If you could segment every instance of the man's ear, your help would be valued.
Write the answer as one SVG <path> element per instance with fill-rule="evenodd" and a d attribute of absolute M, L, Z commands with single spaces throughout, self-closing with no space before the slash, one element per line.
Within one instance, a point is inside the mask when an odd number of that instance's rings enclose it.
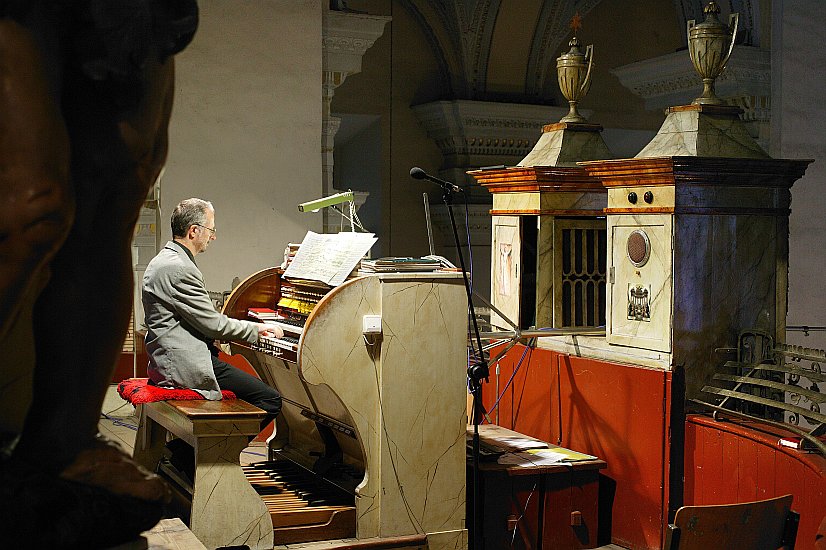
<path fill-rule="evenodd" d="M 187 237 L 190 239 L 194 239 L 196 237 L 195 233 L 197 230 L 197 225 L 193 224 L 194 225 L 190 225 L 187 233 Z"/>

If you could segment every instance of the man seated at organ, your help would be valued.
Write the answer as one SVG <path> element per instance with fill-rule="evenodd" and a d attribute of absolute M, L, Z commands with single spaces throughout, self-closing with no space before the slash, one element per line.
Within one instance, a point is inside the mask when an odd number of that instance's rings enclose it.
<path fill-rule="evenodd" d="M 239 397 L 268 412 L 262 427 L 274 419 L 281 409 L 281 397 L 277 391 L 257 378 L 219 359 L 214 340 L 239 340 L 255 343 L 262 337 L 283 337 L 283 330 L 276 326 L 231 318 L 216 311 L 205 287 L 203 277 L 195 262 L 195 256 L 204 252 L 216 237 L 214 208 L 210 202 L 195 197 L 180 202 L 171 215 L 172 238 L 148 265 L 143 279 L 142 298 L 147 329 L 146 348 L 149 358 L 148 373 L 151 383 L 164 387 L 193 389 L 209 400 L 221 400 L 221 389 L 230 390 Z"/>

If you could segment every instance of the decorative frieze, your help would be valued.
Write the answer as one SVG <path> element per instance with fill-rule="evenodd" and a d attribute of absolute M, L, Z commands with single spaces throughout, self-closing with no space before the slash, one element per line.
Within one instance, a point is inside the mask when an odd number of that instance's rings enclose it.
<path fill-rule="evenodd" d="M 322 44 L 324 71 L 352 74 L 360 72 L 363 55 L 383 33 L 386 23 L 390 21 L 392 17 L 336 11 L 324 11 Z"/>
<path fill-rule="evenodd" d="M 440 101 L 414 106 L 413 110 L 420 124 L 439 147 L 444 157 L 443 170 L 454 168 L 468 170 L 491 165 L 515 165 L 530 152 L 542 133 L 543 126 L 564 116 L 567 110 L 561 107 L 464 100 Z"/>
<path fill-rule="evenodd" d="M 670 106 L 689 104 L 702 90 L 702 82 L 692 66 L 690 58 L 684 50 L 614 68 L 610 71 L 621 81 L 622 85 L 644 100 L 646 109 L 652 110 L 665 108 Z M 724 71 L 715 81 L 717 93 L 722 98 L 735 100 L 741 97 L 769 97 L 771 90 L 771 79 L 770 52 L 759 48 L 736 45 Z M 760 116 L 768 117 L 768 111 Z"/>

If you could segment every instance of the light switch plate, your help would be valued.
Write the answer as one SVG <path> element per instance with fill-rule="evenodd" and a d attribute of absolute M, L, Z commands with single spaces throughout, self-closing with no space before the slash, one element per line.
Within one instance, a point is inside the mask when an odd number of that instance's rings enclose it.
<path fill-rule="evenodd" d="M 363 334 L 368 335 L 375 334 L 379 334 L 382 332 L 381 319 L 381 315 L 363 315 Z"/>

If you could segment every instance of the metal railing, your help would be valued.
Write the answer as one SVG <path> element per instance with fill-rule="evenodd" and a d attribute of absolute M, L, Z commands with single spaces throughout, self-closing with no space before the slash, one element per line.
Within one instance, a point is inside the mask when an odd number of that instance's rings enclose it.
<path fill-rule="evenodd" d="M 740 335 L 737 361 L 728 361 L 714 373 L 711 379 L 701 390 L 702 396 L 689 401 L 713 410 L 715 418 L 726 415 L 754 420 L 790 431 L 801 437 L 801 448 L 816 451 L 826 455 L 826 415 L 822 411 L 826 398 L 819 385 L 826 382 L 826 375 L 821 365 L 826 364 L 826 351 L 817 349 L 785 344 L 774 344 L 769 336 L 759 331 L 745 331 Z"/>

